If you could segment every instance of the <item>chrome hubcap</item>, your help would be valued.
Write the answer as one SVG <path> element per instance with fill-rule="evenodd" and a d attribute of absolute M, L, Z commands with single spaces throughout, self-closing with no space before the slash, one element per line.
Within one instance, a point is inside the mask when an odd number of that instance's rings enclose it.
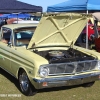
<path fill-rule="evenodd" d="M 24 74 L 20 75 L 19 80 L 22 91 L 27 91 L 29 86 L 29 81 L 27 76 L 26 73 L 22 73 Z"/>

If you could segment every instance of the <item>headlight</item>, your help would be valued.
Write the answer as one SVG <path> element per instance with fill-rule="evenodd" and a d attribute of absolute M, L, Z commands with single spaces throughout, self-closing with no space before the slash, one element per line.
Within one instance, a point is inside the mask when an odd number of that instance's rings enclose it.
<path fill-rule="evenodd" d="M 47 76 L 48 76 L 49 72 L 49 68 L 47 67 L 41 67 L 39 71 L 39 73 L 40 77 L 44 77 L 43 78 Z"/>

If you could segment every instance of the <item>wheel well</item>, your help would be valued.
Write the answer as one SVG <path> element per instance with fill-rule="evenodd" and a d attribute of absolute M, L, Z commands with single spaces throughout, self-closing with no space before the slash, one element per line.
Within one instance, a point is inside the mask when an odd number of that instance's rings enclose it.
<path fill-rule="evenodd" d="M 18 77 L 19 79 L 19 75 L 22 70 L 25 70 L 23 68 L 19 68 L 18 73 Z"/>
<path fill-rule="evenodd" d="M 18 79 L 20 74 L 21 71 L 25 71 L 26 72 L 23 68 L 19 68 L 18 73 Z M 34 88 L 34 84 L 33 86 L 32 83 L 30 81 L 29 77 L 28 77 L 31 87 L 32 89 L 33 87 L 33 91 L 35 89 L 37 91 L 35 87 Z"/>

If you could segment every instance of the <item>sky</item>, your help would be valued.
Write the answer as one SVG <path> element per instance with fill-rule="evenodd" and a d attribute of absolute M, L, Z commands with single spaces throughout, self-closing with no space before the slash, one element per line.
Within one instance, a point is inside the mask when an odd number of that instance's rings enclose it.
<path fill-rule="evenodd" d="M 46 12 L 47 8 L 47 6 L 49 6 L 57 4 L 68 0 L 17 0 L 20 1 L 30 4 L 38 6 L 42 6 L 43 8 L 43 12 Z"/>

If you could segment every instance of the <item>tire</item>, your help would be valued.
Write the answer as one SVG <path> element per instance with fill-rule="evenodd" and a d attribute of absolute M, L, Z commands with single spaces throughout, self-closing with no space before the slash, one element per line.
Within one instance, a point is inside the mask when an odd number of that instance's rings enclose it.
<path fill-rule="evenodd" d="M 27 96 L 31 96 L 36 94 L 37 92 L 37 91 L 32 85 L 30 82 L 28 77 L 25 71 L 23 70 L 22 69 L 19 73 L 18 82 L 19 80 L 20 89 L 23 94 Z"/>
<path fill-rule="evenodd" d="M 81 36 L 82 43 L 86 43 L 86 34 L 83 33 Z"/>
<path fill-rule="evenodd" d="M 85 87 L 89 87 L 94 86 L 92 85 L 96 82 L 94 81 L 92 82 L 86 83 L 81 86 Z"/>

